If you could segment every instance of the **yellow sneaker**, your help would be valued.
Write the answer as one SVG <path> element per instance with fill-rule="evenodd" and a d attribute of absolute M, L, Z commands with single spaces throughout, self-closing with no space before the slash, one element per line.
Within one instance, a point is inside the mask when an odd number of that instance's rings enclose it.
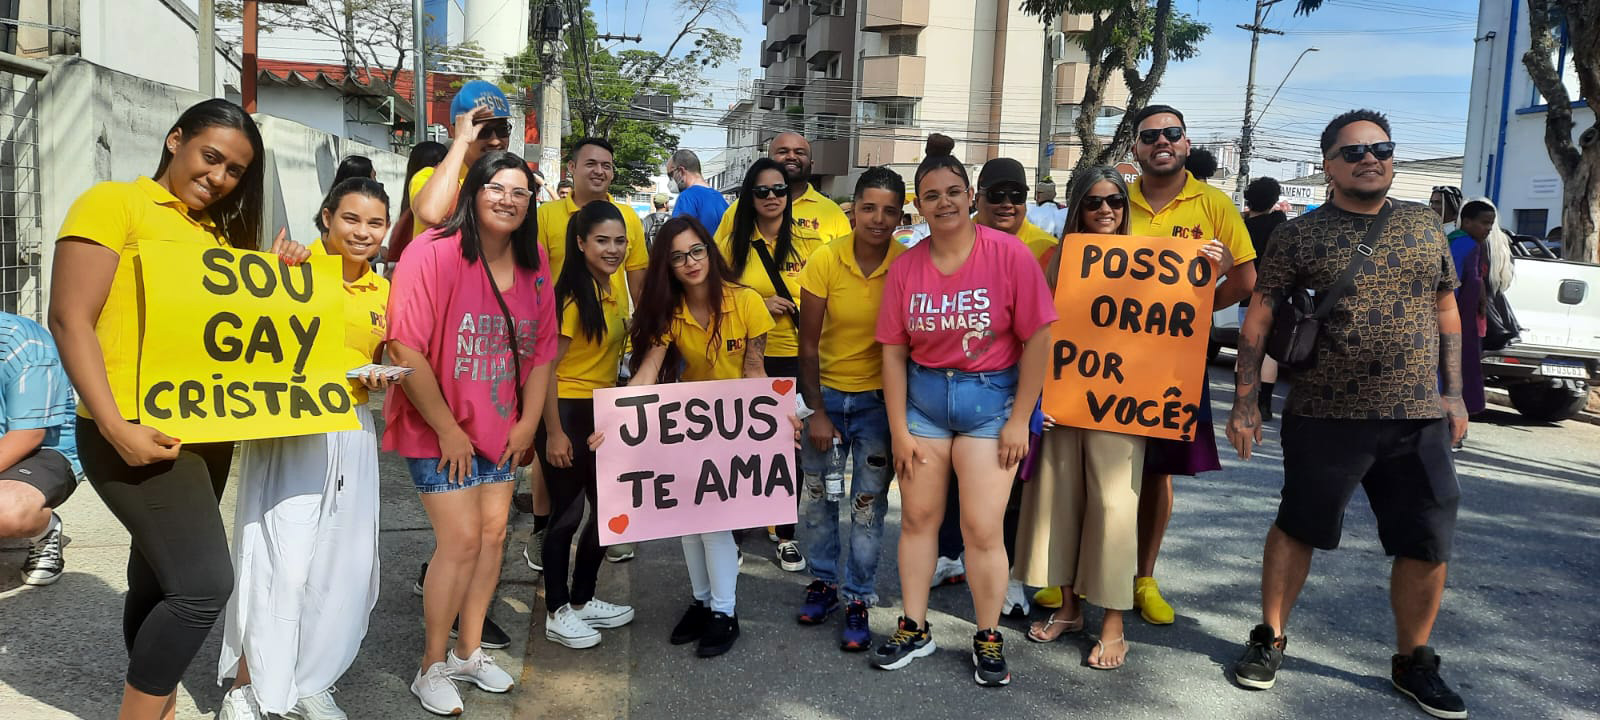
<path fill-rule="evenodd" d="M 1033 595 L 1033 604 L 1039 606 L 1047 608 L 1056 609 L 1062 607 L 1063 597 L 1060 588 L 1052 586 L 1042 588 Z"/>
<path fill-rule="evenodd" d="M 1142 617 L 1149 623 L 1159 625 L 1173 624 L 1175 617 L 1174 609 L 1162 598 L 1156 579 L 1152 577 L 1141 577 L 1136 579 L 1135 596 L 1135 605 L 1141 612 Z"/>

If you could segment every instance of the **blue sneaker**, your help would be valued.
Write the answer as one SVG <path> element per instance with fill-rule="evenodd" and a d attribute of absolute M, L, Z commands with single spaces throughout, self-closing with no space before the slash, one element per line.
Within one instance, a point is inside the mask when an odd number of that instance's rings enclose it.
<path fill-rule="evenodd" d="M 846 606 L 845 627 L 841 634 L 840 649 L 847 652 L 858 652 L 868 650 L 872 638 L 868 623 L 868 607 L 860 601 L 852 601 Z"/>
<path fill-rule="evenodd" d="M 840 605 L 837 593 L 837 589 L 820 580 L 815 580 L 806 587 L 806 598 L 797 619 L 800 624 L 809 625 L 816 625 L 824 622 L 828 614 L 838 609 Z"/>

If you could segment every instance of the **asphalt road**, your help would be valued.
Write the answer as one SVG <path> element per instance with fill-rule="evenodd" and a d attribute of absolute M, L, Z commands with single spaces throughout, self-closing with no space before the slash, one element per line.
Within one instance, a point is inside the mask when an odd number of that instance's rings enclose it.
<path fill-rule="evenodd" d="M 738 593 L 743 638 L 730 654 L 706 661 L 667 643 L 667 634 L 689 598 L 678 541 L 646 543 L 635 561 L 602 569 L 600 597 L 636 605 L 638 619 L 593 650 L 573 651 L 544 640 L 537 576 L 520 563 L 527 518 L 517 517 L 495 614 L 515 635 L 512 647 L 496 656 L 523 684 L 507 697 L 467 690 L 467 718 L 970 718 L 974 717 L 1221 718 L 1425 717 L 1387 684 L 1393 632 L 1387 597 L 1387 569 L 1369 509 L 1360 494 L 1348 510 L 1343 548 L 1319 554 L 1290 627 L 1290 655 L 1273 691 L 1251 692 L 1233 687 L 1224 676 L 1257 616 L 1260 545 L 1275 508 L 1281 467 L 1274 428 L 1259 456 L 1244 464 L 1224 452 L 1224 471 L 1177 482 L 1176 509 L 1157 574 L 1179 617 L 1174 625 L 1154 628 L 1130 616 L 1128 665 L 1107 673 L 1083 664 L 1093 639 L 1086 632 L 1047 646 L 1025 642 L 1022 621 L 1007 621 L 1007 646 L 1015 682 L 1007 689 L 975 687 L 970 670 L 971 603 L 964 586 L 936 589 L 930 616 L 941 651 L 897 673 L 872 670 L 863 657 L 837 651 L 838 616 L 824 627 L 799 627 L 793 618 L 809 575 L 782 573 L 771 559 L 773 547 L 761 533 L 751 533 Z M 1473 718 L 1600 718 L 1600 625 L 1592 603 L 1600 587 L 1600 427 L 1576 422 L 1536 426 L 1493 408 L 1474 424 L 1466 451 L 1457 456 L 1463 498 L 1451 578 L 1433 643 L 1444 659 L 1444 675 L 1467 699 Z M 16 543 L 0 544 L 0 718 L 113 718 L 125 660 L 118 622 L 128 537 L 86 486 L 62 510 L 69 542 L 67 575 L 52 588 L 21 588 L 16 571 L 26 552 Z M 383 589 L 363 650 L 335 697 L 353 718 L 428 718 L 407 691 L 420 651 L 420 602 L 409 590 L 418 563 L 431 550 L 431 535 L 398 459 L 383 458 Z M 180 718 L 212 717 L 222 693 L 215 685 L 216 631 L 180 687 Z M 895 553 L 899 496 L 893 494 L 879 575 L 885 607 L 872 612 L 872 630 L 881 636 L 892 629 L 899 598 Z M 1224 370 L 1214 367 L 1216 416 L 1223 419 L 1230 401 Z"/>

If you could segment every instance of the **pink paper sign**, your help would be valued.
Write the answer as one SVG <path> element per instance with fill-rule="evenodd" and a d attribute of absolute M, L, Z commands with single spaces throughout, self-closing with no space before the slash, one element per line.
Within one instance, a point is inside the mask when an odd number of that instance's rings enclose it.
<path fill-rule="evenodd" d="M 796 495 L 798 484 L 793 427 L 789 418 L 795 407 L 793 378 L 758 378 L 601 389 L 594 391 L 596 429 L 606 438 L 597 452 L 597 498 L 602 546 L 717 531 L 793 523 L 797 520 Z"/>

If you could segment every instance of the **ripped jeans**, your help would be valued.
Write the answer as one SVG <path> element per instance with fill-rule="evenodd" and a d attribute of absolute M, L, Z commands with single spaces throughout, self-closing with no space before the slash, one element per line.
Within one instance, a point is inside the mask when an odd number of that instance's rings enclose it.
<path fill-rule="evenodd" d="M 802 443 L 800 458 L 802 476 L 800 540 L 814 578 L 840 587 L 840 595 L 846 602 L 858 600 L 870 607 L 879 602 L 875 587 L 881 541 L 888 504 L 888 485 L 893 475 L 890 434 L 883 391 L 845 392 L 822 386 L 824 410 L 842 439 L 842 445 L 854 462 L 847 500 L 850 508 L 849 543 L 842 574 L 839 569 L 840 544 L 839 501 L 828 500 L 823 482 L 829 453 L 814 448 L 808 439 Z"/>

